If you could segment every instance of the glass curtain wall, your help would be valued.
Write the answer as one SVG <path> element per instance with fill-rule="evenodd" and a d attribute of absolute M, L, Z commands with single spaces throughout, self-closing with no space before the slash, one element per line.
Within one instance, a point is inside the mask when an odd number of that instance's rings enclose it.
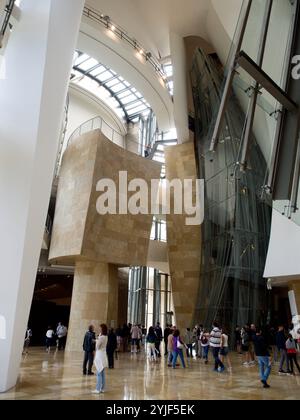
<path fill-rule="evenodd" d="M 144 267 L 134 267 L 130 269 L 129 278 L 129 307 L 128 318 L 129 322 L 144 325 L 147 329 L 151 326 L 154 326 L 159 321 L 163 329 L 167 323 L 172 323 L 172 314 L 171 285 L 170 278 L 168 275 L 161 273 L 156 269 Z"/>
<path fill-rule="evenodd" d="M 265 178 L 266 162 L 256 141 L 253 136 L 249 159 L 249 170 L 240 173 L 237 166 L 245 120 L 245 115 L 233 93 L 229 101 L 227 117 L 223 125 L 219 143 L 215 153 L 209 152 L 214 118 L 216 112 L 219 108 L 223 84 L 223 69 L 216 55 L 209 56 L 199 49 L 194 58 L 191 75 L 195 108 L 195 120 L 196 132 L 195 137 L 200 178 L 205 179 L 205 220 L 203 225 L 202 262 L 200 287 L 196 321 L 205 324 L 208 329 L 216 318 L 231 331 L 238 325 L 242 325 L 249 322 L 264 323 L 268 315 L 266 286 L 263 277 L 263 273 L 269 238 L 271 215 L 270 207 L 260 198 L 260 190 Z"/>
<path fill-rule="evenodd" d="M 195 136 L 199 174 L 205 181 L 205 219 L 203 227 L 203 244 L 201 282 L 196 320 L 205 323 L 208 328 L 215 318 L 232 331 L 235 326 L 251 322 L 266 324 L 268 315 L 268 297 L 263 273 L 268 245 L 271 219 L 272 195 L 267 193 L 271 164 L 278 136 L 282 111 L 282 105 L 241 67 L 236 63 L 241 50 L 263 70 L 282 90 L 286 89 L 289 77 L 291 46 L 298 20 L 299 2 L 287 0 L 264 1 L 260 0 L 245 0 L 242 8 L 240 24 L 243 18 L 243 11 L 250 5 L 249 14 L 242 42 L 239 42 L 241 32 L 237 30 L 233 40 L 225 72 L 216 54 L 207 55 L 200 49 L 195 55 L 191 72 L 191 76 L 195 108 Z M 226 91 L 226 104 L 220 126 L 217 124 L 222 97 Z M 226 76 L 232 75 L 232 84 L 226 84 Z M 220 127 L 220 133 L 216 136 L 216 127 Z M 288 203 L 283 202 L 282 206 L 288 207 Z"/>

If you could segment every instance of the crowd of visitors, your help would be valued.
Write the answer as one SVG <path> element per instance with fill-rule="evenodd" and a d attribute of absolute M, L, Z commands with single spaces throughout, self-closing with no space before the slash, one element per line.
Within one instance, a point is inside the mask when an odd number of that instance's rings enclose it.
<path fill-rule="evenodd" d="M 167 325 L 163 332 L 160 323 L 150 327 L 148 332 L 144 326 L 136 324 L 126 324 L 115 329 L 108 329 L 106 325 L 102 323 L 98 337 L 94 325 L 90 325 L 84 337 L 83 346 L 84 355 L 83 366 L 83 374 L 91 376 L 95 367 L 97 379 L 95 394 L 103 393 L 105 389 L 105 370 L 114 368 L 114 361 L 120 353 L 130 352 L 134 354 L 140 353 L 144 348 L 150 363 L 156 363 L 165 354 L 167 366 L 175 369 L 181 365 L 185 369 L 188 365 L 187 360 L 193 358 L 201 359 L 207 366 L 211 352 L 214 372 L 222 373 L 226 371 L 232 372 L 230 349 L 244 356 L 243 367 L 248 368 L 258 365 L 261 383 L 265 389 L 270 388 L 269 379 L 272 367 L 278 365 L 278 375 L 295 375 L 295 367 L 300 372 L 300 367 L 297 360 L 299 337 L 294 331 L 292 326 L 288 331 L 281 325 L 277 329 L 270 327 L 263 330 L 253 324 L 237 327 L 231 336 L 215 321 L 210 331 L 206 329 L 201 325 L 196 325 L 194 329 L 188 328 L 182 334 L 176 326 Z M 65 348 L 68 329 L 60 322 L 55 330 L 49 325 L 46 334 L 46 350 L 49 354 L 54 345 L 58 351 Z M 28 352 L 33 331 L 28 327 L 26 333 L 24 345 L 24 353 Z M 161 348 L 164 341 L 164 349 Z"/>

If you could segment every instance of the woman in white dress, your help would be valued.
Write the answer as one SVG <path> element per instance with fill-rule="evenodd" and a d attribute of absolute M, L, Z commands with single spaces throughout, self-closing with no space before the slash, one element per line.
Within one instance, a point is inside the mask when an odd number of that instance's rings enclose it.
<path fill-rule="evenodd" d="M 97 378 L 97 382 L 96 389 L 92 394 L 97 394 L 104 393 L 105 385 L 105 369 L 108 368 L 107 350 L 108 334 L 108 327 L 103 323 L 100 327 L 100 334 L 96 342 L 96 353 L 94 363 L 97 372 L 96 374 Z"/>

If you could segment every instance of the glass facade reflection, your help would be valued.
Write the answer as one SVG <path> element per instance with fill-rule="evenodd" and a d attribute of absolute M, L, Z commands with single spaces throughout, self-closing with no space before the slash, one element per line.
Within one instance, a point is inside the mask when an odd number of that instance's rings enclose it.
<path fill-rule="evenodd" d="M 198 166 L 200 177 L 205 179 L 205 218 L 202 237 L 202 263 L 199 296 L 196 321 L 200 321 L 209 327 L 216 318 L 231 330 L 237 326 L 250 322 L 265 323 L 267 319 L 268 309 L 267 291 L 263 273 L 270 232 L 271 214 L 270 206 L 261 197 L 261 188 L 264 184 L 267 168 L 265 160 L 255 139 L 253 139 L 249 156 L 249 169 L 244 172 L 240 171 L 238 161 L 245 122 L 245 115 L 232 91 L 218 146 L 215 152 L 209 152 L 212 132 L 219 107 L 224 83 L 222 67 L 216 55 L 207 55 L 199 49 L 194 58 L 191 74 L 195 109 L 195 135 Z"/>
<path fill-rule="evenodd" d="M 129 274 L 129 284 L 128 321 L 133 324 L 133 323 L 144 325 L 147 329 L 159 322 L 164 329 L 167 324 L 172 323 L 173 310 L 170 278 L 168 275 L 161 273 L 156 269 L 144 267 L 131 267 Z"/>

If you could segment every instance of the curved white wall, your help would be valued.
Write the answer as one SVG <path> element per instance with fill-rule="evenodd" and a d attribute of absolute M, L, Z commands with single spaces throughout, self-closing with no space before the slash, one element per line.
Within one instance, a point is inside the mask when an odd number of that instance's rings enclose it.
<path fill-rule="evenodd" d="M 69 96 L 70 100 L 69 104 L 68 125 L 66 136 L 67 140 L 79 126 L 89 120 L 98 116 L 102 117 L 104 121 L 108 124 L 115 130 L 126 136 L 127 130 L 124 124 L 116 114 L 102 101 L 90 93 L 82 89 L 75 85 L 71 84 L 69 90 Z"/>
<path fill-rule="evenodd" d="M 162 131 L 168 131 L 174 127 L 173 107 L 173 103 L 163 80 L 157 74 L 152 66 L 147 62 L 128 44 L 121 40 L 111 31 L 88 18 L 84 17 L 82 21 L 78 44 L 78 49 L 99 61 L 113 70 L 136 88 L 143 96 L 151 106 L 157 117 L 159 129 Z"/>

